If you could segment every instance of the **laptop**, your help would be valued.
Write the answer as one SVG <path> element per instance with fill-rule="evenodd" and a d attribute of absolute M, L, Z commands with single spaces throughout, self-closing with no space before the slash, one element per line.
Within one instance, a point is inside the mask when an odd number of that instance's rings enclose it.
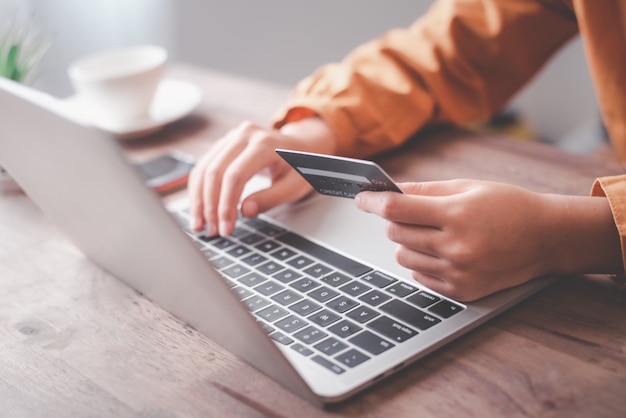
<path fill-rule="evenodd" d="M 351 200 L 320 195 L 274 209 L 256 219 L 241 218 L 235 233 L 229 237 L 209 237 L 186 230 L 186 202 L 184 198 L 166 207 L 157 194 L 147 187 L 136 166 L 129 162 L 115 139 L 64 107 L 61 100 L 0 77 L 0 107 L 4 112 L 0 128 L 0 162 L 53 223 L 59 225 L 80 250 L 93 262 L 304 399 L 321 406 L 342 401 L 448 343 L 549 284 L 550 278 L 537 279 L 471 303 L 459 303 L 413 282 L 408 271 L 393 261 L 394 244 L 384 237 L 384 222 L 376 216 L 358 211 Z M 264 185 L 251 183 L 249 190 Z"/>

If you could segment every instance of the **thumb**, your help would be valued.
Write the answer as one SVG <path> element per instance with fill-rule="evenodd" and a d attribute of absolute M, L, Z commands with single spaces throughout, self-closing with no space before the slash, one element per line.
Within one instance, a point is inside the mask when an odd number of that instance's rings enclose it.
<path fill-rule="evenodd" d="M 279 205 L 292 202 L 302 198 L 313 190 L 312 187 L 299 176 L 295 174 L 291 176 L 286 176 L 272 183 L 271 187 L 255 192 L 243 200 L 241 210 L 243 215 L 247 217 L 254 217 Z"/>

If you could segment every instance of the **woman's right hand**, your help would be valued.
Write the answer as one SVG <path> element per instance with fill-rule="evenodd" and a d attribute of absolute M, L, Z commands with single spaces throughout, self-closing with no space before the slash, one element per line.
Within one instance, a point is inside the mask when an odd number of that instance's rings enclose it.
<path fill-rule="evenodd" d="M 249 122 L 245 122 L 229 132 L 210 148 L 198 162 L 191 173 L 188 184 L 188 191 L 190 203 L 191 227 L 194 231 L 199 231 L 204 227 L 209 235 L 228 235 L 232 233 L 238 214 L 238 207 L 245 184 L 256 174 L 265 170 L 270 174 L 271 184 L 269 188 L 255 192 L 241 202 L 241 213 L 247 217 L 253 217 L 280 204 L 292 202 L 303 197 L 312 190 L 308 183 L 275 152 L 276 148 L 331 154 L 336 152 L 336 140 L 327 125 L 320 118 L 312 117 L 285 125 L 279 130 L 264 128 Z"/>

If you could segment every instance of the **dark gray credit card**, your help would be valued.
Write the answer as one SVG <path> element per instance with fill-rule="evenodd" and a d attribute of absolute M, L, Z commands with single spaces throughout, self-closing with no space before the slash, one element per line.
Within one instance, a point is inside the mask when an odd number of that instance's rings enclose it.
<path fill-rule="evenodd" d="M 361 191 L 390 191 L 402 193 L 402 191 L 382 168 L 372 161 L 363 160 L 320 154 L 287 150 L 283 149 L 274 150 L 321 194 L 340 197 L 353 198 Z"/>

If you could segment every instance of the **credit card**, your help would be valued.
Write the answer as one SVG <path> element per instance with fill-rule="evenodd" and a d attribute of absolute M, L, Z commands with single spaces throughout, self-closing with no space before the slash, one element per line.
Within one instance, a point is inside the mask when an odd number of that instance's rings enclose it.
<path fill-rule="evenodd" d="M 382 168 L 375 163 L 371 161 L 313 153 L 294 151 L 282 149 L 276 149 L 277 153 L 289 164 L 318 192 L 325 195 L 353 198 L 361 191 L 390 191 L 402 193 L 402 191 Z"/>

